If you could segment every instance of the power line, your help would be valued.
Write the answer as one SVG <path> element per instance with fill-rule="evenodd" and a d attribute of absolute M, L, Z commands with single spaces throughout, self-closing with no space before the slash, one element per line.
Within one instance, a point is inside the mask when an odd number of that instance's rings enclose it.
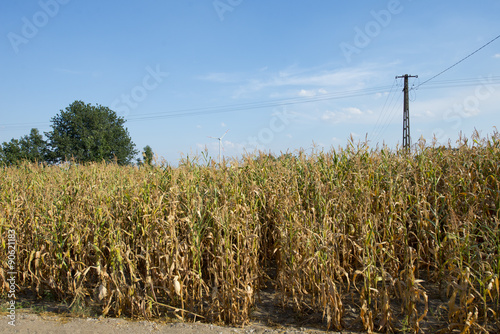
<path fill-rule="evenodd" d="M 376 128 L 382 115 L 384 110 L 391 95 L 397 79 L 394 79 L 393 83 L 389 92 L 387 95 L 386 99 L 383 106 L 381 110 L 383 110 L 382 111 L 377 119 L 377 120 L 374 126 L 374 130 Z"/>
<path fill-rule="evenodd" d="M 385 91 L 390 88 L 391 92 L 394 87 L 394 82 L 392 86 L 383 86 L 354 90 L 343 91 L 307 98 L 302 97 L 298 98 L 280 99 L 219 106 L 194 108 L 173 110 L 165 112 L 149 113 L 138 115 L 132 115 L 127 121 L 131 122 L 152 120 L 166 118 L 188 117 L 198 115 L 205 115 L 263 108 L 270 107 L 300 104 L 339 99 L 349 98 L 368 95 Z M 485 83 L 486 79 L 488 84 L 500 84 L 500 76 L 491 76 L 485 79 L 471 78 L 436 81 L 423 87 L 426 89 L 434 88 L 435 89 L 439 88 L 462 87 L 475 85 Z M 25 123 L 20 122 L 16 123 L 10 123 L 0 124 L 0 132 L 9 129 L 20 129 L 28 127 L 32 127 L 41 126 L 45 127 L 50 125 L 50 122 L 33 122 Z M 387 104 L 387 98 L 378 120 L 373 131 L 380 127 L 379 120 L 383 121 L 384 109 Z M 392 99 L 396 96 L 389 93 L 388 98 L 391 97 L 387 110 L 391 110 Z M 415 88 L 421 87 L 425 83 L 429 82 L 432 78 L 419 85 Z M 383 127 L 385 122 L 381 122 Z"/>
<path fill-rule="evenodd" d="M 500 35 L 496 36 L 496 37 L 473 52 L 460 60 L 454 64 L 442 71 L 417 86 L 416 89 L 439 76 L 451 69 L 470 57 L 484 48 L 499 38 L 500 38 Z"/>
<path fill-rule="evenodd" d="M 460 79 L 450 80 L 436 81 L 432 83 L 426 85 L 423 89 L 437 89 L 441 88 L 462 87 L 471 86 L 481 84 L 488 84 L 495 85 L 500 84 L 500 76 L 491 76 L 486 78 L 478 78 Z M 419 86 L 417 84 L 417 89 Z"/>
<path fill-rule="evenodd" d="M 381 112 L 386 114 L 382 118 L 382 123 L 379 124 L 378 128 L 374 128 L 372 132 L 371 138 L 376 135 L 375 143 L 380 137 L 387 127 L 392 121 L 394 117 L 393 112 L 394 114 L 394 109 L 398 102 L 398 99 L 395 100 L 396 97 L 400 97 L 402 94 L 402 90 L 398 92 L 401 94 L 397 94 L 398 91 L 394 91 L 394 93 L 391 97 L 391 99 L 386 109 Z M 396 87 L 403 87 L 403 82 L 401 81 L 398 82 L 397 78 L 395 78 L 395 82 L 398 83 Z"/>
<path fill-rule="evenodd" d="M 386 90 L 390 87 L 391 91 L 394 87 L 394 83 L 393 86 L 384 86 L 355 90 L 337 92 L 309 98 L 298 98 L 271 100 L 238 104 L 196 108 L 182 109 L 164 112 L 151 113 L 139 115 L 136 117 L 132 116 L 127 120 L 130 122 L 182 117 L 186 117 L 200 115 L 206 115 L 264 108 L 271 107 L 291 105 L 310 103 L 322 101 L 356 97 L 369 95 L 375 93 Z M 481 79 L 456 79 L 454 80 L 436 81 L 430 86 L 441 85 L 437 88 L 443 88 L 475 85 L 481 83 Z M 500 84 L 500 76 L 496 76 L 489 79 L 489 84 Z M 421 83 L 417 88 L 422 85 Z M 428 85 L 426 88 L 430 88 Z"/>
<path fill-rule="evenodd" d="M 374 140 L 376 144 L 383 136 L 389 125 L 393 122 L 394 118 L 397 114 L 396 111 L 397 111 L 396 107 L 401 105 L 402 97 L 403 97 L 403 93 L 401 90 L 398 95 L 394 94 L 395 98 L 397 95 L 397 99 L 393 99 L 389 105 L 388 110 L 390 110 L 386 119 L 387 121 L 383 123 Z"/>
<path fill-rule="evenodd" d="M 380 125 L 380 122 L 383 117 L 382 117 L 388 109 L 386 109 L 387 103 L 390 97 L 391 99 L 389 103 L 389 107 L 391 105 L 395 95 L 395 91 L 393 91 L 394 88 L 397 82 L 397 79 L 394 79 L 393 84 L 388 94 L 380 113 L 374 126 L 372 131 L 371 132 L 370 137 L 374 134 Z"/>
<path fill-rule="evenodd" d="M 153 120 L 160 119 L 192 116 L 199 115 L 205 115 L 238 111 L 264 108 L 317 102 L 322 101 L 349 98 L 370 95 L 388 89 L 390 86 L 381 86 L 361 89 L 341 91 L 321 95 L 313 97 L 299 97 L 284 99 L 278 99 L 263 101 L 207 107 L 190 108 L 152 113 L 148 113 L 137 115 L 132 115 L 126 120 L 129 122 Z M 49 125 L 49 122 L 34 122 L 30 123 L 12 123 L 0 124 L 0 132 L 6 128 L 18 128 L 27 127 L 35 125 Z"/>
<path fill-rule="evenodd" d="M 393 105 L 388 120 L 385 125 L 379 132 L 379 133 L 374 141 L 377 144 L 379 140 L 383 138 L 383 134 L 384 134 L 388 127 L 393 121 L 395 117 L 397 114 L 397 110 L 396 106 L 401 106 L 401 103 L 403 99 L 403 92 L 401 91 L 398 96 L 398 98 Z"/>
<path fill-rule="evenodd" d="M 292 105 L 317 102 L 322 101 L 355 97 L 369 95 L 379 92 L 388 88 L 390 86 L 383 86 L 381 87 L 377 87 L 332 93 L 309 98 L 297 98 L 274 100 L 239 104 L 220 106 L 197 108 L 176 110 L 176 111 L 163 112 L 144 114 L 138 117 L 132 117 L 127 120 L 131 122 L 136 121 L 169 118 L 190 116 L 197 115 L 207 115 L 212 114 L 264 108 L 271 107 Z"/>
<path fill-rule="evenodd" d="M 50 122 L 35 122 L 31 123 L 14 123 L 0 124 L 0 131 L 8 129 L 10 130 L 15 129 L 23 129 L 27 127 L 48 127 L 50 124 Z"/>

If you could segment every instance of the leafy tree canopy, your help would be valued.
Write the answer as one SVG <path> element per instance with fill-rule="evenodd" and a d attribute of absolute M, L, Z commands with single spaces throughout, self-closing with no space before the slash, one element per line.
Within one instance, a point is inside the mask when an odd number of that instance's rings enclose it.
<path fill-rule="evenodd" d="M 153 152 L 152 148 L 148 145 L 144 147 L 143 157 L 144 163 L 148 165 L 152 165 L 153 159 Z"/>
<path fill-rule="evenodd" d="M 137 158 L 136 162 L 138 166 L 142 166 L 147 165 L 152 166 L 153 162 L 153 152 L 152 148 L 148 145 L 143 148 L 142 157 L 142 161 L 141 158 Z"/>
<path fill-rule="evenodd" d="M 23 160 L 27 160 L 31 162 L 41 162 L 46 159 L 47 151 L 46 142 L 44 141 L 42 136 L 36 128 L 32 128 L 29 135 L 24 136 L 19 139 L 13 139 L 9 142 L 4 142 L 0 147 L 0 162 L 7 165 L 15 164 Z"/>
<path fill-rule="evenodd" d="M 125 120 L 107 107 L 99 105 L 92 106 L 81 101 L 75 101 L 67 108 L 51 119 L 52 125 L 52 131 L 45 133 L 50 151 L 48 155 L 48 160 L 55 163 L 64 161 L 70 159 L 75 159 L 77 162 L 104 161 L 115 161 L 120 164 L 129 164 L 137 152 L 128 132 L 124 126 Z"/>

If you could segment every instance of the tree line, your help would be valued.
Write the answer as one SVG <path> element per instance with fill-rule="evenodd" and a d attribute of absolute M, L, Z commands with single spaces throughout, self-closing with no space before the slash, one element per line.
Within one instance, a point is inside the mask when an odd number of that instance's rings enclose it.
<path fill-rule="evenodd" d="M 31 129 L 30 133 L 18 139 L 13 139 L 9 142 L 3 142 L 0 146 L 0 165 L 15 165 L 22 161 L 56 164 L 71 160 L 80 163 L 106 161 L 126 165 L 132 164 L 134 158 L 138 152 L 127 130 L 124 126 L 125 121 L 123 117 L 119 117 L 114 111 L 105 106 L 86 104 L 82 101 L 75 101 L 51 119 L 51 131 L 45 132 L 45 140 L 36 127 Z M 136 163 L 140 165 L 153 163 L 153 151 L 149 145 L 143 148 L 142 159 L 137 158 Z"/>

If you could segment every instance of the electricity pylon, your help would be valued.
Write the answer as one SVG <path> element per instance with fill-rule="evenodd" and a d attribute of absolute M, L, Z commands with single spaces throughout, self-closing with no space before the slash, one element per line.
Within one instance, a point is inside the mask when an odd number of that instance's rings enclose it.
<path fill-rule="evenodd" d="M 403 148 L 407 149 L 411 146 L 410 129 L 409 104 L 409 99 L 408 78 L 413 77 L 418 79 L 418 75 L 416 76 L 406 74 L 402 76 L 396 76 L 396 79 L 400 78 L 404 78 L 404 86 L 403 90 L 404 94 L 403 119 Z"/>

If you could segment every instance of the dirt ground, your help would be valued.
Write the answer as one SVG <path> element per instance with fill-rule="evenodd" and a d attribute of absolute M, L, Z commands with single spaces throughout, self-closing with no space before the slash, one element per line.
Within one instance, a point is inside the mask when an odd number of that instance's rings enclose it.
<path fill-rule="evenodd" d="M 238 333 L 245 334 L 276 333 L 326 333 L 326 323 L 321 314 L 317 313 L 309 313 L 299 317 L 291 308 L 282 308 L 277 305 L 276 292 L 273 287 L 261 289 L 252 314 L 250 324 L 243 327 L 231 327 L 195 322 L 181 322 L 175 317 L 163 318 L 152 321 L 105 317 L 100 316 L 89 309 L 79 309 L 71 308 L 64 304 L 39 300 L 27 297 L 17 301 L 15 326 L 9 325 L 6 300 L 0 300 L 0 333 L 26 333 L 30 334 L 47 333 L 89 334 L 96 333 L 117 333 L 121 334 L 144 333 L 161 333 L 232 334 Z M 425 287 L 429 297 L 428 305 L 429 309 L 421 328 L 424 333 L 434 333 L 447 327 L 447 315 L 444 306 L 447 302 L 447 298 L 440 292 L 436 285 L 429 285 Z M 344 330 L 340 332 L 327 332 L 347 334 L 364 333 L 359 318 L 359 305 L 346 299 L 344 306 Z M 489 333 L 500 333 L 498 323 L 491 323 L 488 329 Z M 394 314 L 397 322 L 404 318 L 400 314 Z M 392 306 L 396 311 L 401 306 L 394 302 Z"/>
<path fill-rule="evenodd" d="M 228 334 L 243 333 L 248 334 L 271 333 L 320 333 L 320 331 L 311 330 L 306 328 L 273 328 L 266 326 L 255 324 L 241 328 L 223 327 L 209 324 L 193 323 L 164 323 L 148 321 L 134 321 L 112 318 L 74 318 L 55 315 L 41 315 L 26 313 L 17 314 L 16 325 L 12 326 L 8 324 L 8 320 L 4 315 L 0 327 L 0 332 L 5 333 L 21 333 L 25 334 L 52 333 L 56 334 L 63 333 L 73 334 L 116 333 L 124 334 L 147 333 L 163 333 L 182 334 L 186 333 L 209 334 Z"/>
<path fill-rule="evenodd" d="M 15 326 L 9 325 L 9 321 L 5 307 L 0 308 L 0 333 L 20 333 L 27 334 L 56 333 L 78 334 L 109 333 L 129 334 L 136 333 L 163 333 L 182 334 L 186 333 L 207 334 L 254 334 L 267 333 L 271 334 L 284 333 L 309 333 L 313 334 L 326 333 L 321 315 L 315 314 L 300 319 L 290 310 L 285 310 L 276 307 L 272 291 L 262 291 L 260 301 L 251 316 L 251 323 L 243 327 L 231 327 L 195 322 L 180 322 L 175 318 L 162 319 L 153 321 L 140 320 L 142 321 L 120 318 L 111 318 L 94 315 L 85 314 L 87 310 L 77 311 L 70 309 L 66 305 L 53 302 L 37 301 L 26 299 L 17 302 L 22 307 L 16 310 Z M 351 331 L 342 331 L 343 334 L 363 333 L 351 328 Z M 3 306 L 6 301 L 1 301 Z"/>
<path fill-rule="evenodd" d="M 268 326 L 256 323 L 250 325 L 243 328 L 223 327 L 211 324 L 191 323 L 164 323 L 148 321 L 134 321 L 112 318 L 74 318 L 57 315 L 41 315 L 23 312 L 16 315 L 17 317 L 15 326 L 8 325 L 6 316 L 2 316 L 2 321 L 0 324 L 0 332 L 5 333 L 18 333 L 29 334 L 50 333 L 85 334 L 116 333 L 125 334 L 148 333 L 162 333 L 183 334 L 187 333 L 206 334 L 234 334 L 239 333 L 243 334 L 278 333 L 326 333 L 322 331 L 304 327 L 298 327 Z M 344 333 L 355 333 L 353 332 L 341 332 Z"/>

